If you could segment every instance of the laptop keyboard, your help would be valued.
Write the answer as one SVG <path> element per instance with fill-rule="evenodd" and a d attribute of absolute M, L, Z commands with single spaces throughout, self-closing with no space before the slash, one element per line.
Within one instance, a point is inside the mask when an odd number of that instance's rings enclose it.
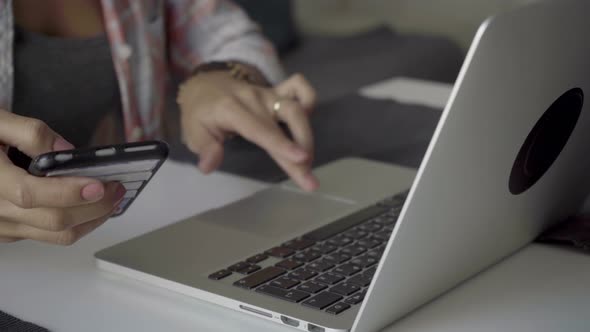
<path fill-rule="evenodd" d="M 302 236 L 250 257 L 209 275 L 209 279 L 222 280 L 234 274 L 245 276 L 234 282 L 234 286 L 246 289 L 336 315 L 345 311 L 362 302 L 376 270 L 376 266 L 382 255 L 406 198 L 407 191 L 391 197 L 381 202 L 321 227 Z M 279 261 L 263 268 L 259 264 L 271 259 L 279 259 Z"/>

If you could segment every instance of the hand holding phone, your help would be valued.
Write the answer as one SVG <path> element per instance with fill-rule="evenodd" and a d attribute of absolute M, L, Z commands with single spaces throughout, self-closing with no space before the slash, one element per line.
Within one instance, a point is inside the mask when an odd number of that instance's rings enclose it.
<path fill-rule="evenodd" d="M 166 143 L 159 141 L 144 142 L 105 146 L 92 148 L 70 150 L 47 153 L 36 157 L 29 165 L 28 172 L 34 175 L 44 177 L 84 177 L 97 179 L 104 183 L 116 182 L 122 184 L 126 190 L 123 197 L 118 203 L 112 216 L 122 215 L 137 197 L 168 156 L 168 147 Z"/>
<path fill-rule="evenodd" d="M 0 242 L 11 242 L 27 239 L 63 245 L 70 245 L 102 224 L 109 218 L 119 200 L 123 198 L 126 189 L 120 184 L 115 182 L 104 184 L 97 179 L 78 177 L 38 177 L 30 174 L 24 169 L 14 164 L 3 147 L 0 151 Z M 0 110 L 0 145 L 5 147 L 12 146 L 10 151 L 29 156 L 35 156 L 53 151 L 71 149 L 71 145 L 40 120 L 24 117 Z"/>

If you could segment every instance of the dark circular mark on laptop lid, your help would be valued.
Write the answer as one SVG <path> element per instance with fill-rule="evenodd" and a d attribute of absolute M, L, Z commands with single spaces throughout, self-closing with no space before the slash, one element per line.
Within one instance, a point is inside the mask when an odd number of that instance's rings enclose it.
<path fill-rule="evenodd" d="M 567 143 L 575 127 L 580 116 L 584 100 L 584 92 L 579 88 L 573 88 L 563 94 L 548 108 L 537 122 L 527 137 L 520 150 L 513 165 L 509 180 L 509 189 L 512 194 L 518 195 L 526 191 L 536 184 L 549 169 L 558 157 Z"/>

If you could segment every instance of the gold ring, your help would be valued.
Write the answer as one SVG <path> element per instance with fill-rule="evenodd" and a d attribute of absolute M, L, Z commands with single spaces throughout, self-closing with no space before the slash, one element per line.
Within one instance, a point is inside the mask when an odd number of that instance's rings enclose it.
<path fill-rule="evenodd" d="M 278 100 L 274 102 L 272 106 L 273 114 L 274 118 L 277 119 L 282 105 L 280 100 Z"/>

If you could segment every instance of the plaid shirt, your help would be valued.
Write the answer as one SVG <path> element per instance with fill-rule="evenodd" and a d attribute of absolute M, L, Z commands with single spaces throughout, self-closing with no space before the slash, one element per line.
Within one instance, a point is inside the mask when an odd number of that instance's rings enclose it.
<path fill-rule="evenodd" d="M 237 60 L 256 66 L 272 82 L 280 81 L 283 74 L 272 45 L 260 35 L 258 28 L 239 7 L 227 0 L 101 0 L 106 31 L 110 43 L 115 71 L 118 78 L 123 112 L 125 134 L 128 141 L 146 140 L 159 137 L 161 132 L 161 120 L 165 105 L 167 87 L 171 73 L 178 74 L 179 79 L 186 78 L 195 67 L 204 62 L 230 60 Z M 13 25 L 12 0 L 0 0 L 0 108 L 9 111 L 12 103 L 13 77 L 12 53 L 13 43 Z"/>

